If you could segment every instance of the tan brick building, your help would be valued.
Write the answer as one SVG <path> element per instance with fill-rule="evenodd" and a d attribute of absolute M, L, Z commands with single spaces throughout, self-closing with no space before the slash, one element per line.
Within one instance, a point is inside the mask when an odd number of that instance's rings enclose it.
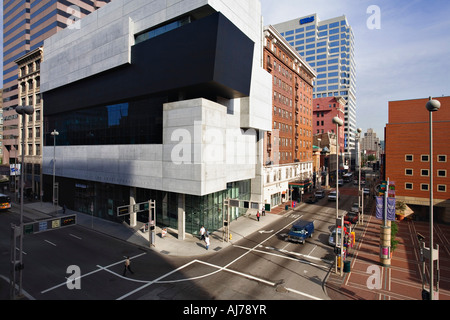
<path fill-rule="evenodd" d="M 429 207 L 430 174 L 429 113 L 425 106 L 429 98 L 412 100 L 394 101 L 389 102 L 389 121 L 386 127 L 385 135 L 386 143 L 386 177 L 395 182 L 396 198 L 407 203 L 418 215 L 426 217 Z M 449 141 L 450 131 L 450 96 L 433 98 L 441 102 L 441 109 L 433 113 L 433 191 L 433 197 L 435 209 L 435 216 L 437 220 L 450 223 L 450 145 Z"/>

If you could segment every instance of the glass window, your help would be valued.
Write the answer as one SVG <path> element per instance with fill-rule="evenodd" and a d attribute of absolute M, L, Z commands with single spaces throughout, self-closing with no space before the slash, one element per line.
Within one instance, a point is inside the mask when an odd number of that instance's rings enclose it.
<path fill-rule="evenodd" d="M 438 170 L 437 172 L 437 176 L 440 177 L 445 177 L 447 176 L 446 172 L 448 171 L 445 170 Z"/>
<path fill-rule="evenodd" d="M 46 145 L 53 145 L 53 139 L 50 135 L 54 128 L 60 133 L 56 142 L 59 145 L 112 145 L 135 144 L 162 144 L 162 124 L 163 104 L 167 102 L 167 97 L 162 96 L 129 102 L 83 109 L 49 116 L 45 118 L 46 138 Z"/>
<path fill-rule="evenodd" d="M 190 23 L 191 21 L 190 17 L 186 17 L 179 20 L 157 28 L 149 31 L 147 31 L 136 36 L 135 43 L 137 44 L 139 43 L 153 38 L 178 28 Z"/>

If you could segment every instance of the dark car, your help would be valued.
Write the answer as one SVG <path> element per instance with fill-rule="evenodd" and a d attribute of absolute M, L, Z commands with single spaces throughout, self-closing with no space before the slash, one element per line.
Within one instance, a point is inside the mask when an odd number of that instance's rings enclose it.
<path fill-rule="evenodd" d="M 358 221 L 359 213 L 357 212 L 346 212 L 348 213 L 344 216 L 344 220 L 347 221 L 351 222 L 349 223 L 356 224 Z"/>
<path fill-rule="evenodd" d="M 317 202 L 318 202 L 318 201 L 317 197 L 313 196 L 309 197 L 306 201 L 306 203 L 313 204 Z"/>

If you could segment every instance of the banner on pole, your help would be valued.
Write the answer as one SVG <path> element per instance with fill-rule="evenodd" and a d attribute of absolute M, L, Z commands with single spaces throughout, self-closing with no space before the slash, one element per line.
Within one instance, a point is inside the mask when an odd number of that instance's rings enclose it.
<path fill-rule="evenodd" d="M 386 220 L 394 221 L 395 219 L 395 210 L 396 198 L 391 197 L 387 197 L 387 205 Z M 384 197 L 376 197 L 376 218 L 382 220 L 384 219 L 384 213 L 385 209 L 384 202 Z"/>

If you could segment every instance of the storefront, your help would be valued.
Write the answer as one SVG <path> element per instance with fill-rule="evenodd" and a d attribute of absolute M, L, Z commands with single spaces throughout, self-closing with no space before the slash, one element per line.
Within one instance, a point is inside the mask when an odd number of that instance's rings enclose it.
<path fill-rule="evenodd" d="M 178 223 L 179 201 L 180 197 L 184 197 L 185 227 L 185 233 L 196 234 L 203 224 L 210 232 L 220 229 L 223 225 L 223 203 L 226 198 L 245 200 L 250 200 L 251 192 L 249 180 L 228 183 L 226 190 L 203 196 L 183 195 L 176 193 L 136 188 L 135 203 L 146 202 L 151 199 L 156 201 L 157 226 L 178 229 Z M 129 221 L 129 216 L 117 217 L 117 207 L 126 205 L 130 203 L 130 196 L 133 192 L 130 187 L 95 182 L 70 179 L 63 179 L 58 177 L 57 182 L 64 192 L 60 192 L 59 205 L 65 205 L 72 210 L 115 222 Z M 230 212 L 232 221 L 246 213 L 246 209 L 231 208 Z M 47 200 L 51 202 L 51 177 L 47 175 L 45 193 Z M 137 220 L 146 223 L 148 219 L 148 210 L 138 214 Z"/>

